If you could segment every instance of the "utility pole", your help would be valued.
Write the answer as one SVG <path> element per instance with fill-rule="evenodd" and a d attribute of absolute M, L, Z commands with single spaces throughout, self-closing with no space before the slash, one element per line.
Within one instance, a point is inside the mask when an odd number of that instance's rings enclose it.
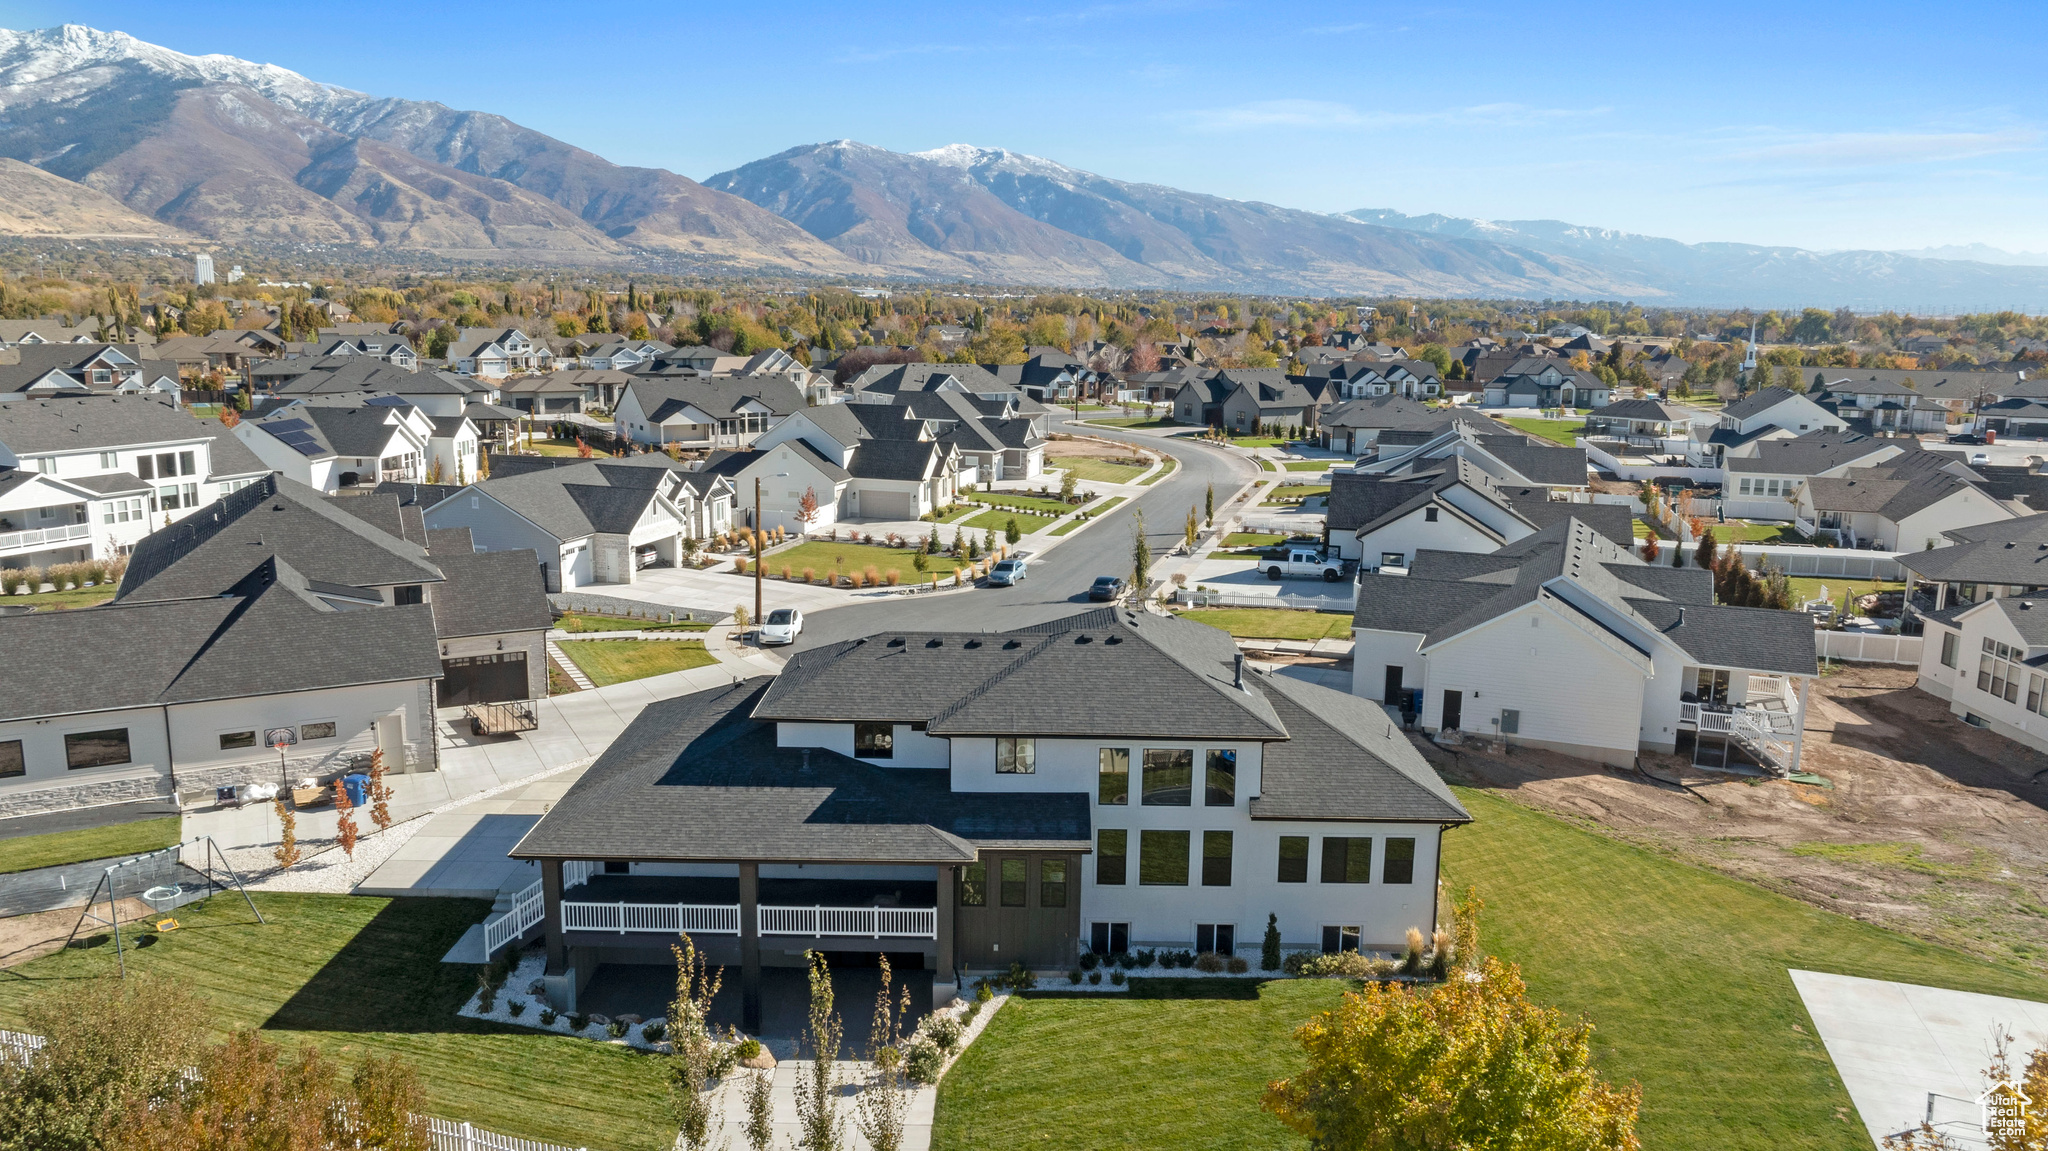
<path fill-rule="evenodd" d="M 764 585 L 762 566 L 762 524 L 763 520 L 762 505 L 761 478 L 757 476 L 754 482 L 756 500 L 752 538 L 754 561 L 755 607 L 754 624 L 758 633 L 762 620 Z"/>

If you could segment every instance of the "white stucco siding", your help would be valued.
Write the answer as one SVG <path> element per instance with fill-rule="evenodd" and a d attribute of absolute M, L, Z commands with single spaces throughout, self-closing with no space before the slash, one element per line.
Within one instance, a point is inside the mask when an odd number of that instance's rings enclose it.
<path fill-rule="evenodd" d="M 1096 797 L 1104 747 L 1129 751 L 1131 803 L 1137 804 L 1141 785 L 1142 757 L 1145 749 L 1189 749 L 1195 753 L 1196 790 L 1200 790 L 1207 750 L 1228 749 L 1237 751 L 1237 802 L 1234 810 L 1243 813 L 1245 801 L 1258 793 L 1262 743 L 1221 741 L 1207 742 L 1164 739 L 1036 739 L 1035 772 L 1028 774 L 996 772 L 996 740 L 992 737 L 956 737 L 951 740 L 951 789 L 956 792 L 1026 791 L 1045 792 L 1079 792 Z M 1154 807 L 1150 811 L 1187 812 L 1188 807 Z M 1198 811 L 1202 795 L 1193 796 Z"/>
<path fill-rule="evenodd" d="M 1429 653 L 1421 727 L 1435 731 L 1442 726 L 1445 691 L 1462 692 L 1461 730 L 1480 735 L 1493 736 L 1503 708 L 1520 712 L 1518 742 L 1552 747 L 1614 763 L 1630 764 L 1639 747 L 1646 675 L 1640 668 L 1542 604 L 1529 604 L 1444 643 Z"/>
<path fill-rule="evenodd" d="M 457 494 L 428 509 L 423 517 L 429 529 L 468 528 L 476 549 L 486 551 L 530 549 L 547 564 L 550 590 L 559 590 L 560 560 L 564 543 L 531 521 L 513 511 L 482 491 L 474 490 Z"/>
<path fill-rule="evenodd" d="M 0 722 L 0 742 L 21 741 L 25 775 L 0 779 L 0 810 L 13 810 L 9 802 L 21 794 L 49 788 L 132 780 L 152 781 L 168 775 L 171 762 L 170 743 L 162 708 L 151 707 L 125 709 L 48 719 Z M 67 767 L 66 736 L 84 733 L 126 729 L 130 750 L 127 763 L 85 768 Z"/>
<path fill-rule="evenodd" d="M 1501 541 L 1486 534 L 1472 524 L 1444 509 L 1418 508 L 1397 520 L 1357 539 L 1360 564 L 1371 570 L 1381 568 L 1383 557 L 1398 553 L 1402 559 L 1395 566 L 1409 566 L 1418 551 L 1424 549 L 1475 554 L 1491 553 L 1501 546 Z M 1426 516 L 1432 510 L 1438 514 L 1433 523 Z"/>
<path fill-rule="evenodd" d="M 1917 551 L 1944 544 L 1943 532 L 2012 518 L 2012 514 L 1987 495 L 1973 490 L 1965 490 L 1898 521 L 1894 538 L 1887 537 L 1885 542 L 1896 551 Z"/>
<path fill-rule="evenodd" d="M 1426 664 L 1418 648 L 1423 637 L 1417 633 L 1379 631 L 1355 628 L 1353 632 L 1355 643 L 1353 657 L 1354 671 L 1353 694 L 1383 703 L 1388 667 L 1401 667 L 1403 689 L 1427 687 L 1424 680 Z"/>
<path fill-rule="evenodd" d="M 1958 619 L 1957 669 L 1951 670 L 1939 665 L 1942 627 L 1931 625 L 1927 628 L 1922 661 L 1922 686 L 1932 676 L 1938 684 L 1950 687 L 1947 695 L 1952 715 L 1976 717 L 1989 730 L 2039 751 L 2048 751 L 2048 683 L 2035 710 L 2028 710 L 2032 677 L 2042 672 L 2021 662 L 2017 667 L 2017 687 L 2010 702 L 1979 685 L 1979 673 L 1986 654 L 1982 645 L 1987 638 L 2027 654 L 2030 650 L 1998 606 L 1985 606 L 1969 612 Z"/>
<path fill-rule="evenodd" d="M 1191 948 L 1197 924 L 1233 924 L 1238 952 L 1255 963 L 1269 913 L 1277 916 L 1284 947 L 1320 949 L 1323 926 L 1359 926 L 1366 948 L 1400 947 L 1409 926 L 1429 934 L 1435 924 L 1435 889 L 1441 830 L 1437 824 L 1251 821 L 1232 822 L 1211 817 L 1204 808 L 1095 808 L 1095 827 L 1129 831 L 1124 885 L 1101 885 L 1098 857 L 1082 858 L 1081 928 L 1084 945 L 1093 922 L 1128 922 L 1133 947 Z M 1189 882 L 1185 887 L 1139 883 L 1140 832 L 1148 828 L 1189 831 Z M 1327 836 L 1372 839 L 1370 883 L 1323 883 L 1320 872 L 1322 841 Z M 1202 884 L 1202 830 L 1229 830 L 1233 833 L 1230 884 L 1224 887 Z M 1279 847 L 1282 835 L 1309 839 L 1306 883 L 1278 882 Z M 1404 884 L 1386 883 L 1385 845 L 1391 837 L 1416 840 L 1412 880 Z"/>
<path fill-rule="evenodd" d="M 287 752 L 295 772 L 318 773 L 314 766 L 301 761 L 331 761 L 355 752 L 367 752 L 376 746 L 375 721 L 395 713 L 404 714 L 406 738 L 410 743 L 431 738 L 429 721 L 419 703 L 418 681 L 404 681 L 178 705 L 171 707 L 171 745 L 180 774 L 234 766 L 256 765 L 273 768 L 278 765 L 278 754 L 260 744 L 265 731 L 289 727 L 301 740 Z M 253 748 L 222 749 L 222 736 L 254 730 L 260 745 Z M 304 728 L 308 724 L 334 723 L 334 736 L 306 737 Z"/>
<path fill-rule="evenodd" d="M 888 760 L 872 760 L 892 767 L 941 769 L 948 768 L 951 751 L 947 740 L 931 737 L 906 723 L 893 726 L 892 755 Z M 854 756 L 854 726 L 850 723 L 829 723 L 777 721 L 777 746 L 822 748 L 850 757 Z"/>

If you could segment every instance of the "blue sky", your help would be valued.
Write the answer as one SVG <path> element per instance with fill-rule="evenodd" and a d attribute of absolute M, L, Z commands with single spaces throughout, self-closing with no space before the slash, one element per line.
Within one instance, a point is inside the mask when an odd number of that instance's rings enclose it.
<path fill-rule="evenodd" d="M 25 28 L 72 22 L 123 31 L 189 54 L 217 52 L 274 63 L 343 87 L 494 111 L 620 162 L 661 166 L 700 178 L 795 145 L 844 137 L 907 152 L 955 142 L 1014 148 L 1109 176 L 1318 210 L 1376 207 L 1497 219 L 1546 218 L 1685 239 L 1887 249 L 1979 242 L 2010 250 L 2048 251 L 2048 136 L 2031 56 L 2048 30 L 2048 5 L 1949 4 L 1649 5 L 1179 3 L 1170 0 L 1030 5 L 751 3 L 478 4 L 106 3 L 0 0 L 0 27 Z"/>

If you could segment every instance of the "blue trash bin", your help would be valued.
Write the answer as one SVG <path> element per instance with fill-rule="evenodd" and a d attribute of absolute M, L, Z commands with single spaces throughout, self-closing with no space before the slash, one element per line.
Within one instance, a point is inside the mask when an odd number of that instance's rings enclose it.
<path fill-rule="evenodd" d="M 343 777 L 344 788 L 352 805 L 363 806 L 368 802 L 369 778 L 368 774 L 351 774 Z"/>

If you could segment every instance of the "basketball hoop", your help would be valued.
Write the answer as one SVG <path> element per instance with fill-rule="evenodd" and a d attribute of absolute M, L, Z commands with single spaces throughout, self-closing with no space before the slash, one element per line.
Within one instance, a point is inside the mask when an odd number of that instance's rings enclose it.
<path fill-rule="evenodd" d="M 280 755 L 280 791 L 286 790 L 290 787 L 286 749 L 298 742 L 297 732 L 290 726 L 266 730 L 264 741 Z"/>

